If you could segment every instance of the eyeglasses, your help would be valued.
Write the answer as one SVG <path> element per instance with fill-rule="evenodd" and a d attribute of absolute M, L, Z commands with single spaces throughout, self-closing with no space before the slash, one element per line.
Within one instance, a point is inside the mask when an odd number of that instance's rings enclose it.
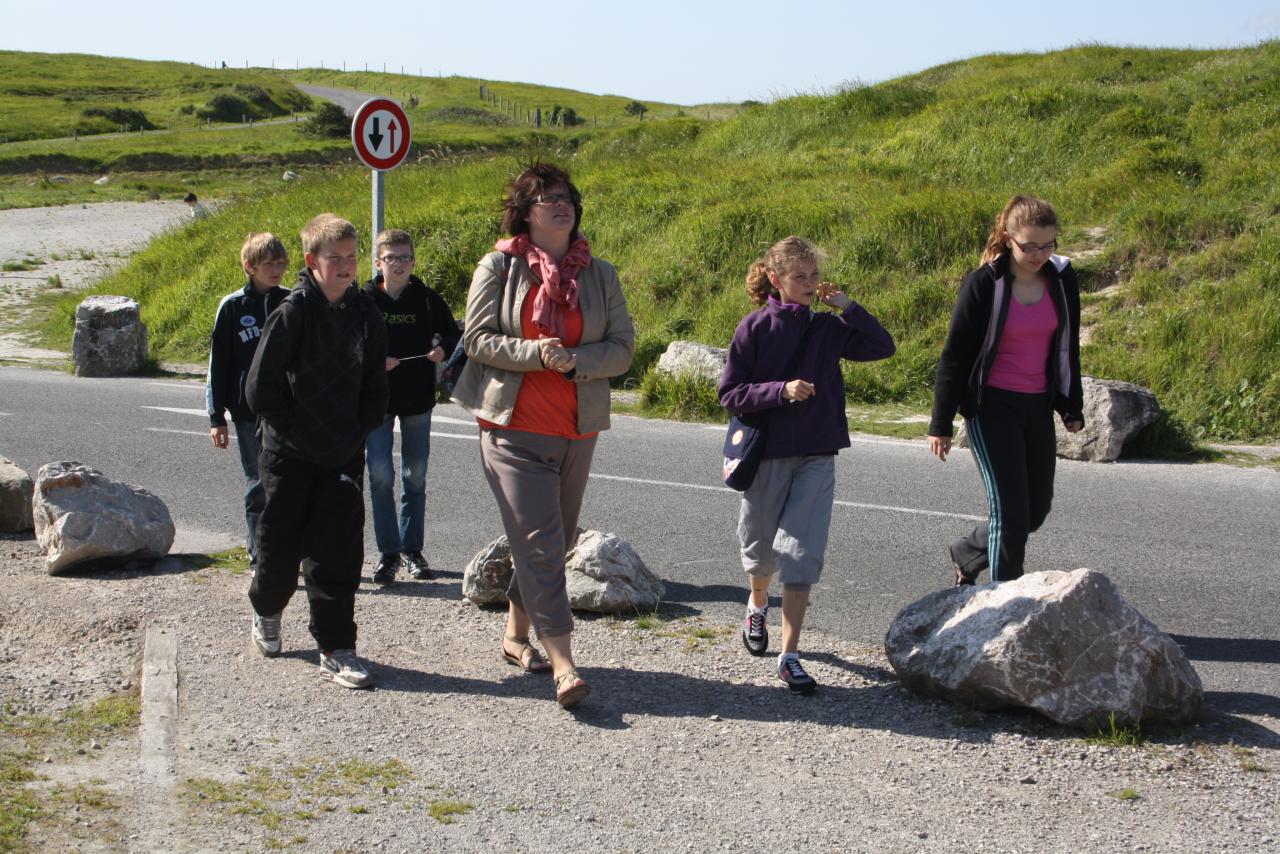
<path fill-rule="evenodd" d="M 411 254 L 404 255 L 390 254 L 379 257 L 383 263 L 394 265 L 403 263 L 404 264 L 412 263 L 415 259 L 415 255 Z"/>
<path fill-rule="evenodd" d="M 1051 252 L 1057 248 L 1058 242 L 1056 238 L 1052 241 L 1048 243 L 1042 244 L 1022 243 L 1009 235 L 1009 240 L 1019 248 L 1023 252 L 1027 254 L 1034 254 L 1044 252 Z"/>
<path fill-rule="evenodd" d="M 534 198 L 535 203 L 544 205 L 571 204 L 573 200 L 571 194 L 567 193 L 548 193 L 539 195 Z"/>

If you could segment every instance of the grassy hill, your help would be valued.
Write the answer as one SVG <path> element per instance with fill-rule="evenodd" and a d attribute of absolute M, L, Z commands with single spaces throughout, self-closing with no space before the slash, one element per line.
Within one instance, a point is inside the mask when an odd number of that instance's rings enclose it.
<path fill-rule="evenodd" d="M 756 106 L 722 123 L 680 116 L 576 135 L 521 136 L 508 154 L 446 165 L 406 167 L 389 175 L 388 222 L 416 233 L 421 272 L 460 310 L 473 266 L 497 236 L 498 194 L 520 157 L 543 156 L 570 165 L 587 201 L 584 222 L 596 252 L 618 264 L 640 334 L 635 380 L 674 337 L 726 344 L 738 319 L 749 310 L 741 283 L 749 261 L 786 233 L 807 234 L 831 252 L 830 275 L 881 318 L 899 341 L 899 355 L 884 363 L 846 368 L 851 400 L 928 405 L 932 375 L 957 285 L 976 260 L 992 219 L 1010 194 L 1027 191 L 1054 201 L 1063 223 L 1063 252 L 1075 257 L 1085 295 L 1085 372 L 1147 385 L 1194 435 L 1219 439 L 1280 437 L 1280 74 L 1280 43 L 1239 50 L 1185 51 L 1085 47 L 1043 55 L 996 55 L 946 65 L 887 83 Z M 158 241 L 98 291 L 131 294 L 142 300 L 155 351 L 165 357 L 201 358 L 216 300 L 239 283 L 235 254 L 245 231 L 267 227 L 285 236 L 297 261 L 296 231 L 316 211 L 337 210 L 367 232 L 369 206 L 366 173 L 354 170 L 239 205 Z M 67 299 L 53 321 L 52 334 L 69 341 L 73 300 Z"/>

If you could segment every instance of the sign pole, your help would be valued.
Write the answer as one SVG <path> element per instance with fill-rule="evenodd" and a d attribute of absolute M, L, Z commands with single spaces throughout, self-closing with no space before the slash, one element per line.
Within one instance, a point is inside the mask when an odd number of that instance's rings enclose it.
<path fill-rule="evenodd" d="M 375 168 L 372 172 L 372 210 L 371 223 L 372 233 L 370 237 L 371 243 L 371 277 L 376 275 L 377 269 L 372 259 L 376 257 L 376 237 L 384 228 L 385 194 L 384 172 Z"/>

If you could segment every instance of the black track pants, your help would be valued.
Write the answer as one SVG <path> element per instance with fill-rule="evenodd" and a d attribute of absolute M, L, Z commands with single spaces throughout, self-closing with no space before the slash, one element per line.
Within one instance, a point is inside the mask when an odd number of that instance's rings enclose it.
<path fill-rule="evenodd" d="M 266 499 L 257 530 L 258 561 L 248 595 L 257 614 L 270 617 L 283 611 L 296 589 L 300 569 L 303 575 L 310 608 L 309 630 L 321 650 L 355 649 L 354 603 L 363 560 L 364 498 L 362 488 L 364 449 L 340 467 L 330 467 L 282 456 L 263 448 L 259 460 L 259 472 Z"/>
<path fill-rule="evenodd" d="M 967 574 L 975 575 L 989 567 L 993 581 L 1008 581 L 1023 575 L 1027 537 L 1044 523 L 1051 508 L 1056 457 L 1056 438 L 1052 411 L 1046 394 L 1027 394 L 986 387 L 977 417 L 966 420 L 969 442 L 985 486 L 989 505 L 989 519 L 952 545 L 952 556 Z"/>

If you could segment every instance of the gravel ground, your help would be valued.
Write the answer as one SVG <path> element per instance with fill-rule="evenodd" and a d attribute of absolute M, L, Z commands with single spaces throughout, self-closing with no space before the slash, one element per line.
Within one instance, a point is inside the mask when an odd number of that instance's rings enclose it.
<path fill-rule="evenodd" d="M 72 290 L 86 287 L 120 266 L 134 252 L 162 230 L 183 224 L 190 215 L 182 201 L 166 202 L 122 202 L 56 207 L 0 210 L 0 265 L 21 262 L 29 258 L 40 263 L 32 269 L 0 271 L 0 314 L 4 328 L 0 330 L 0 360 L 41 364 L 66 362 L 67 353 L 31 347 L 26 332 L 32 320 L 31 297 L 50 289 L 50 278 L 57 276 L 61 288 Z"/>
<path fill-rule="evenodd" d="M 1280 720 L 1219 715 L 1136 748 L 1094 745 L 1027 712 L 976 713 L 913 697 L 901 690 L 880 651 L 817 634 L 806 636 L 806 659 L 822 686 L 813 698 L 792 697 L 771 674 L 770 659 L 753 659 L 740 647 L 735 629 L 686 612 L 653 629 L 609 618 L 580 618 L 575 643 L 579 665 L 596 691 L 575 714 L 556 707 L 550 677 L 521 674 L 498 657 L 502 613 L 461 602 L 459 572 L 446 570 L 435 582 L 402 581 L 385 591 L 364 583 L 357 604 L 361 644 L 379 684 L 372 692 L 347 691 L 318 679 L 301 590 L 284 616 L 285 655 L 264 660 L 249 645 L 246 576 L 183 557 L 155 568 L 46 576 L 33 539 L 0 539 L 0 593 L 9 607 L 0 612 L 0 703 L 15 711 L 47 713 L 134 687 L 146 626 L 166 626 L 177 634 L 180 712 L 176 750 L 177 787 L 162 799 L 171 835 L 153 843 L 155 793 L 141 790 L 136 732 L 68 760 L 35 767 L 48 780 L 104 779 L 120 807 L 77 818 L 73 826 L 35 826 L 29 840 L 41 850 L 257 850 L 277 844 L 296 851 L 563 850 L 1209 851 L 1280 850 Z"/>

